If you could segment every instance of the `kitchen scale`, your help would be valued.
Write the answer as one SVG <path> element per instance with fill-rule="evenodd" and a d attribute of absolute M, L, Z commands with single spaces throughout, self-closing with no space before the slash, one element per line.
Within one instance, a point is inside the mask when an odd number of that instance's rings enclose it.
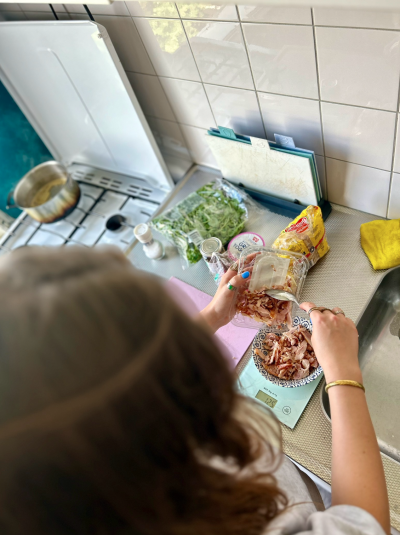
<path fill-rule="evenodd" d="M 307 405 L 323 376 L 322 374 L 309 384 L 303 386 L 290 388 L 281 387 L 270 382 L 261 375 L 256 366 L 252 357 L 241 373 L 237 383 L 239 391 L 243 394 L 256 399 L 259 402 L 268 406 L 276 416 L 280 422 L 293 429 Z M 293 321 L 293 327 L 300 324 L 309 329 L 312 327 L 311 320 L 296 316 Z"/>

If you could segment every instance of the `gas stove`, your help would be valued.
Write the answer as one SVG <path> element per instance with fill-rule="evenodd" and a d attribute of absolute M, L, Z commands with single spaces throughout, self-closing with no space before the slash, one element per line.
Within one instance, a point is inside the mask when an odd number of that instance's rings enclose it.
<path fill-rule="evenodd" d="M 133 229 L 137 224 L 147 222 L 153 215 L 167 195 L 165 191 L 151 185 L 143 179 L 129 177 L 121 174 L 109 172 L 78 164 L 73 164 L 69 170 L 73 178 L 79 183 L 81 191 L 80 201 L 74 210 L 66 218 L 51 224 L 40 224 L 25 213 L 21 214 L 12 225 L 0 241 L 0 254 L 25 246 L 67 246 L 76 245 L 86 247 L 93 247 L 98 245 L 111 244 L 126 252 L 134 240 Z"/>

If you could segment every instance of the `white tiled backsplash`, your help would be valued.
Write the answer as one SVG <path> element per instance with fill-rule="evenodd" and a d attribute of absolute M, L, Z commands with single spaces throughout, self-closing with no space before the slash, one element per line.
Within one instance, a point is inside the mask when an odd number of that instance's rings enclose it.
<path fill-rule="evenodd" d="M 382 216 L 400 219 L 400 145 L 398 129 L 400 59 L 400 12 L 382 11 L 269 7 L 253 5 L 187 4 L 156 2 L 118 1 L 111 5 L 89 5 L 96 22 L 106 27 L 125 70 L 173 176 L 177 181 L 194 162 L 216 167 L 216 163 L 204 140 L 207 127 L 220 125 L 232 127 L 238 133 L 272 139 L 275 132 L 293 137 L 297 146 L 314 150 L 325 195 L 330 201 Z M 0 20 L 55 20 L 48 4 L 0 4 Z M 59 4 L 53 6 L 61 20 L 88 19 L 83 5 Z"/>

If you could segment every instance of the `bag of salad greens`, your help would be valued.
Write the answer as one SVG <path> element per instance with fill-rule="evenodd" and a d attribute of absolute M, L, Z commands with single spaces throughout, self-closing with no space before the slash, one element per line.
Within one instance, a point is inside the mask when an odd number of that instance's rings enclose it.
<path fill-rule="evenodd" d="M 257 217 L 263 209 L 242 190 L 221 179 L 216 179 L 197 190 L 175 206 L 153 219 L 150 225 L 159 232 L 176 246 L 182 259 L 184 268 L 196 263 L 202 258 L 199 248 L 200 243 L 207 238 L 216 237 L 220 239 L 224 246 L 235 236 L 241 232 L 249 218 Z"/>

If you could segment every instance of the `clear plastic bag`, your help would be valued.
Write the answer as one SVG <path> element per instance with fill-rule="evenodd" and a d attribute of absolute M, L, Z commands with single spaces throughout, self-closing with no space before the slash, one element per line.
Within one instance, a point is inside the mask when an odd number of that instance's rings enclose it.
<path fill-rule="evenodd" d="M 217 179 L 202 187 L 172 208 L 153 219 L 150 225 L 177 246 L 180 255 L 183 260 L 182 264 L 184 268 L 196 263 L 202 258 L 199 248 L 200 243 L 207 238 L 216 237 L 220 239 L 224 246 L 235 236 L 241 232 L 249 221 L 254 222 L 264 210 L 242 190 L 239 189 L 222 179 Z"/>
<path fill-rule="evenodd" d="M 256 246 L 247 249 L 243 252 L 239 260 L 239 273 L 251 270 L 251 277 L 248 283 L 238 289 L 235 302 L 235 315 L 232 322 L 236 326 L 259 329 L 263 327 L 272 332 L 278 333 L 286 331 L 292 327 L 292 312 L 294 303 L 290 301 L 279 301 L 268 296 L 267 289 L 281 289 L 292 293 L 298 300 L 309 268 L 309 263 L 306 257 L 302 254 L 269 248 L 269 247 Z"/>
<path fill-rule="evenodd" d="M 216 253 L 216 252 L 212 254 L 211 261 L 208 265 L 210 271 L 214 276 L 214 280 L 218 287 L 219 286 L 221 278 L 228 270 L 234 261 L 226 250 L 225 252 L 221 253 Z"/>

